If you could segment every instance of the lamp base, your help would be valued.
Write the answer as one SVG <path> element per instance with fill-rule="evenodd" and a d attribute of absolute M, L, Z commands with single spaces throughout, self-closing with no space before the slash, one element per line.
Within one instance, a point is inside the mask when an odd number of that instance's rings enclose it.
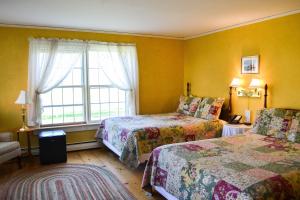
<path fill-rule="evenodd" d="M 21 128 L 18 130 L 21 132 L 27 131 L 29 129 L 26 125 Z"/>

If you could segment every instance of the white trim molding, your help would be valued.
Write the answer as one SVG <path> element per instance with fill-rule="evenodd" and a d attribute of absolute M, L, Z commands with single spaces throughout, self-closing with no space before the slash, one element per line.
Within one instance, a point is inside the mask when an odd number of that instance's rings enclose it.
<path fill-rule="evenodd" d="M 36 136 L 39 132 L 43 131 L 58 130 L 62 130 L 68 134 L 74 132 L 86 131 L 97 130 L 100 124 L 98 123 L 94 123 L 96 124 L 78 124 L 68 125 L 56 126 L 42 127 L 32 128 L 34 129 L 34 133 Z"/>
<path fill-rule="evenodd" d="M 184 40 L 188 40 L 193 39 L 204 36 L 213 34 L 218 32 L 222 32 L 223 31 L 232 29 L 244 26 L 261 22 L 269 20 L 286 16 L 300 13 L 300 9 L 295 10 L 291 11 L 290 11 L 264 17 L 237 24 L 221 28 L 206 32 L 202 33 L 192 36 L 184 37 Z"/>
<path fill-rule="evenodd" d="M 91 142 L 87 142 L 71 144 L 67 144 L 67 152 L 83 150 L 92 149 L 100 148 L 103 147 L 103 144 L 97 141 L 93 141 Z M 36 147 L 31 150 L 32 154 L 32 155 L 36 156 L 39 155 L 39 149 L 40 148 Z M 22 153 L 27 153 L 27 148 L 22 148 Z"/>
<path fill-rule="evenodd" d="M 65 31 L 80 32 L 96 33 L 105 34 L 120 35 L 124 35 L 140 37 L 160 38 L 162 39 L 181 40 L 185 39 L 182 37 L 177 37 L 165 35 L 161 35 L 145 34 L 132 33 L 113 31 L 98 30 L 90 29 L 71 28 L 69 27 L 62 27 L 42 26 L 35 25 L 15 24 L 11 24 L 1 23 L 0 21 L 0 27 L 22 28 L 35 29 L 55 30 Z"/>

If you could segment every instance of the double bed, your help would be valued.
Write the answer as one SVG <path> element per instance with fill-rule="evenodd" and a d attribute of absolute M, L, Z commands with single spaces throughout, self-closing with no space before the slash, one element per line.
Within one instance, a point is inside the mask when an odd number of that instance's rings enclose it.
<path fill-rule="evenodd" d="M 217 138 L 205 140 L 174 144 L 164 145 L 153 150 L 145 169 L 143 180 L 142 187 L 146 189 L 154 189 L 170 200 L 181 199 L 255 199 L 300 199 L 300 112 L 281 109 L 265 109 L 259 112 L 254 127 L 251 131 L 237 136 Z"/>
<path fill-rule="evenodd" d="M 106 146 L 119 156 L 121 161 L 128 166 L 132 168 L 137 168 L 139 164 L 145 162 L 154 148 L 166 144 L 183 142 L 220 137 L 222 132 L 223 123 L 227 122 L 220 120 L 207 120 L 179 113 L 167 113 L 169 114 L 147 115 L 142 115 L 126 117 L 116 117 L 103 120 L 97 132 L 97 138 L 103 142 Z"/>

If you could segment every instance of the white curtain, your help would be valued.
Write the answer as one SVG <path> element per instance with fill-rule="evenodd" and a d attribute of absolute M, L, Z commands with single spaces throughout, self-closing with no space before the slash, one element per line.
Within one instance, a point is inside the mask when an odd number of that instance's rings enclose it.
<path fill-rule="evenodd" d="M 46 93 L 59 85 L 66 77 L 72 69 L 74 65 L 78 60 L 78 59 L 82 59 L 84 49 L 86 48 L 86 44 L 80 41 L 70 40 L 44 39 L 30 39 L 29 56 L 28 84 L 29 97 L 31 102 L 28 111 L 28 124 L 31 126 L 39 125 L 41 121 L 41 99 L 40 94 Z"/>
<path fill-rule="evenodd" d="M 93 51 L 96 55 L 97 61 L 99 66 L 102 66 L 104 72 L 106 76 L 109 80 L 112 86 L 122 90 L 126 90 L 126 105 L 125 107 L 126 115 L 134 115 L 139 113 L 139 105 L 138 73 L 138 67 L 136 47 L 135 45 L 126 44 L 108 43 L 89 43 L 88 48 L 89 51 Z"/>

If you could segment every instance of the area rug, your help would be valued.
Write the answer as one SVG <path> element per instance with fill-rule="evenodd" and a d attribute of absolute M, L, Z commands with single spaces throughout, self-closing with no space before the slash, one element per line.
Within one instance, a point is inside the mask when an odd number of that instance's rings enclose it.
<path fill-rule="evenodd" d="M 22 173 L 18 175 L 5 184 L 0 186 L 0 199 L 21 200 L 41 200 L 48 199 L 46 200 L 60 199 L 58 200 L 80 199 L 89 200 L 87 199 L 112 200 L 125 200 L 135 199 L 134 197 L 111 172 L 99 166 L 82 164 L 61 164 L 47 167 L 27 173 Z"/>

